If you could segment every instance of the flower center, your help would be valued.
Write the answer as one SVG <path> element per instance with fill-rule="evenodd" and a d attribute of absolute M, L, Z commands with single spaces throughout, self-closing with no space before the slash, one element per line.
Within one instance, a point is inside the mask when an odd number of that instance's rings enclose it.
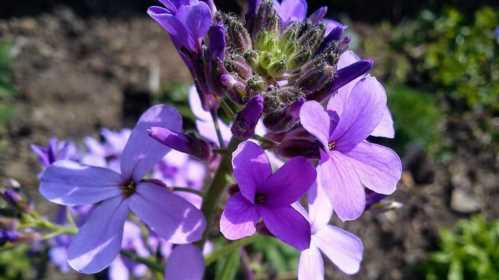
<path fill-rule="evenodd" d="M 256 194 L 255 199 L 255 203 L 258 204 L 263 204 L 265 201 L 265 196 L 262 194 Z"/>
<path fill-rule="evenodd" d="M 335 141 L 331 141 L 330 143 L 329 141 L 328 147 L 330 151 L 334 151 L 336 148 L 336 143 Z"/>
<path fill-rule="evenodd" d="M 125 182 L 122 186 L 122 192 L 126 199 L 132 195 L 136 192 L 136 183 L 132 180 Z"/>

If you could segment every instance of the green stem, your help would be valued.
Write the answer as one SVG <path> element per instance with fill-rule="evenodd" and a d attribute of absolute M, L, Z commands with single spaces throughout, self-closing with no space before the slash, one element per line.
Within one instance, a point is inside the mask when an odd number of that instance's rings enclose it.
<path fill-rule="evenodd" d="M 194 189 L 183 187 L 172 187 L 173 192 L 174 191 L 183 192 L 192 193 L 202 197 L 203 195 L 204 194 L 200 191 Z"/>
<path fill-rule="evenodd" d="M 163 266 L 147 258 L 141 257 L 129 251 L 122 250 L 121 252 L 120 252 L 122 256 L 124 256 L 128 258 L 132 261 L 138 263 L 144 264 L 145 265 L 153 271 L 156 272 L 163 273 Z"/>
<path fill-rule="evenodd" d="M 225 147 L 225 143 L 219 126 L 217 112 L 214 110 L 213 109 L 210 113 L 215 127 L 216 133 L 219 143 L 219 147 L 223 149 Z"/>
<path fill-rule="evenodd" d="M 202 211 L 205 216 L 207 223 L 207 228 L 204 234 L 202 239 L 199 244 L 202 248 L 202 246 L 207 237 L 208 233 L 212 227 L 214 222 L 214 216 L 217 209 L 218 204 L 223 195 L 226 188 L 229 183 L 228 177 L 232 171 L 231 158 L 232 160 L 232 153 L 237 147 L 240 142 L 237 138 L 233 137 L 229 143 L 227 149 L 227 153 L 224 154 L 218 168 L 210 185 L 205 195 L 202 207 Z"/>
<path fill-rule="evenodd" d="M 205 265 L 208 266 L 212 263 L 216 261 L 218 259 L 232 253 L 234 250 L 247 245 L 258 240 L 261 237 L 258 235 L 254 235 L 254 236 L 243 239 L 237 240 L 232 242 L 227 245 L 220 248 L 216 250 L 205 258 Z"/>
<path fill-rule="evenodd" d="M 230 119 L 234 119 L 236 114 L 232 109 L 225 99 L 223 99 L 220 104 L 223 111 L 227 114 Z"/>

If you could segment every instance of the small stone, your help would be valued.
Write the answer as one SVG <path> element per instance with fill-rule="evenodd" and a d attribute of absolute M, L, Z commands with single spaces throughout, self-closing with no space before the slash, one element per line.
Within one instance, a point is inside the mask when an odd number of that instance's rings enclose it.
<path fill-rule="evenodd" d="M 481 209 L 481 201 L 477 198 L 471 194 L 467 193 L 467 192 L 460 189 L 455 189 L 451 195 L 451 207 L 453 210 L 463 214 L 468 214 L 476 212 Z"/>

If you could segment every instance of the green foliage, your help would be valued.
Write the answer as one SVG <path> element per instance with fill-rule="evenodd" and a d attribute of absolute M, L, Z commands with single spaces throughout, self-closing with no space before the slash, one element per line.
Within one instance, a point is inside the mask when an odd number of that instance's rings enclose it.
<path fill-rule="evenodd" d="M 455 229 L 443 231 L 440 236 L 441 240 L 439 250 L 433 253 L 428 261 L 422 265 L 421 269 L 424 274 L 425 279 L 430 280 L 445 279 L 452 280 L 499 279 L 499 221 L 489 223 L 480 215 L 469 220 L 465 220 L 458 223 Z"/>
<path fill-rule="evenodd" d="M 17 245 L 9 249 L 0 249 L 0 280 L 29 279 L 28 274 L 31 270 L 31 264 L 28 258 L 28 245 Z"/>
<path fill-rule="evenodd" d="M 240 265 L 240 250 L 241 249 L 237 248 L 232 250 L 232 251 L 227 258 L 221 259 L 218 262 L 217 260 L 215 274 L 216 275 L 215 279 L 224 280 L 230 280 L 235 279 L 239 269 Z"/>
<path fill-rule="evenodd" d="M 441 146 L 441 133 L 440 128 L 442 120 L 443 114 L 440 110 L 436 101 L 432 96 L 404 86 L 392 86 L 388 88 L 389 96 L 389 105 L 393 115 L 396 131 L 396 148 L 402 153 L 408 144 L 416 144 L 420 145 L 430 152 L 435 152 Z"/>
<path fill-rule="evenodd" d="M 289 275 L 290 272 L 296 271 L 296 267 L 299 255 L 296 250 L 271 237 L 262 237 L 252 244 L 251 249 L 262 254 L 263 260 L 258 263 L 263 264 L 267 264 L 270 266 L 261 266 L 255 267 L 257 279 L 269 279 L 269 275 L 275 273 L 278 275 Z"/>
<path fill-rule="evenodd" d="M 447 9 L 440 17 L 429 11 L 423 12 L 417 20 L 406 23 L 397 28 L 394 37 L 394 47 L 403 49 L 413 61 L 418 62 L 414 70 L 414 74 L 424 80 L 429 80 L 429 87 L 445 94 L 452 99 L 464 103 L 466 107 L 475 111 L 499 112 L 499 41 L 496 37 L 495 30 L 499 23 L 499 10 L 487 7 L 477 10 L 473 19 L 466 18 L 455 9 Z"/>

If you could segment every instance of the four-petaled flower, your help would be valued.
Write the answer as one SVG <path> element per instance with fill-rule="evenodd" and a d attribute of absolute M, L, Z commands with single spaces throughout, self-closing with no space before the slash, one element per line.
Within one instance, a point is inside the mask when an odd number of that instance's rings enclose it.
<path fill-rule="evenodd" d="M 367 76 L 356 83 L 350 92 L 343 94 L 339 93 L 331 98 L 326 111 L 318 102 L 312 101 L 305 103 L 302 107 L 300 113 L 300 121 L 304 128 L 318 139 L 322 145 L 320 153 L 321 159 L 317 169 L 318 173 L 318 178 L 332 202 L 336 214 L 343 220 L 355 220 L 363 213 L 366 202 L 366 197 L 364 187 L 381 194 L 390 194 L 394 192 L 401 176 L 402 166 L 400 159 L 396 153 L 388 148 L 365 141 L 369 137 L 386 118 L 386 93 L 383 87 L 375 78 Z"/>
<path fill-rule="evenodd" d="M 233 155 L 233 173 L 239 187 L 239 192 L 230 197 L 225 206 L 220 222 L 220 230 L 227 239 L 234 240 L 253 235 L 256 231 L 256 224 L 261 218 L 266 227 L 274 236 L 300 250 L 308 249 L 310 242 L 310 225 L 302 215 L 290 205 L 295 202 L 307 191 L 316 179 L 316 172 L 312 164 L 305 157 L 296 157 L 289 160 L 273 174 L 269 161 L 263 149 L 253 142 L 247 141 L 241 143 Z"/>
<path fill-rule="evenodd" d="M 83 273 L 96 273 L 107 267 L 119 253 L 122 241 L 124 224 L 131 210 L 158 235 L 169 242 L 180 244 L 190 243 L 200 239 L 205 227 L 206 222 L 201 212 L 187 201 L 171 192 L 164 186 L 152 180 L 143 179 L 145 174 L 171 150 L 150 138 L 145 130 L 153 126 L 163 127 L 178 131 L 182 128 L 181 116 L 173 107 L 157 105 L 151 108 L 142 115 L 128 140 L 121 157 L 121 174 L 106 168 L 87 166 L 69 161 L 59 161 L 46 169 L 41 177 L 40 191 L 45 198 L 57 204 L 72 206 L 98 203 L 88 217 L 86 222 L 80 229 L 68 249 L 68 262 L 76 270 Z"/>

